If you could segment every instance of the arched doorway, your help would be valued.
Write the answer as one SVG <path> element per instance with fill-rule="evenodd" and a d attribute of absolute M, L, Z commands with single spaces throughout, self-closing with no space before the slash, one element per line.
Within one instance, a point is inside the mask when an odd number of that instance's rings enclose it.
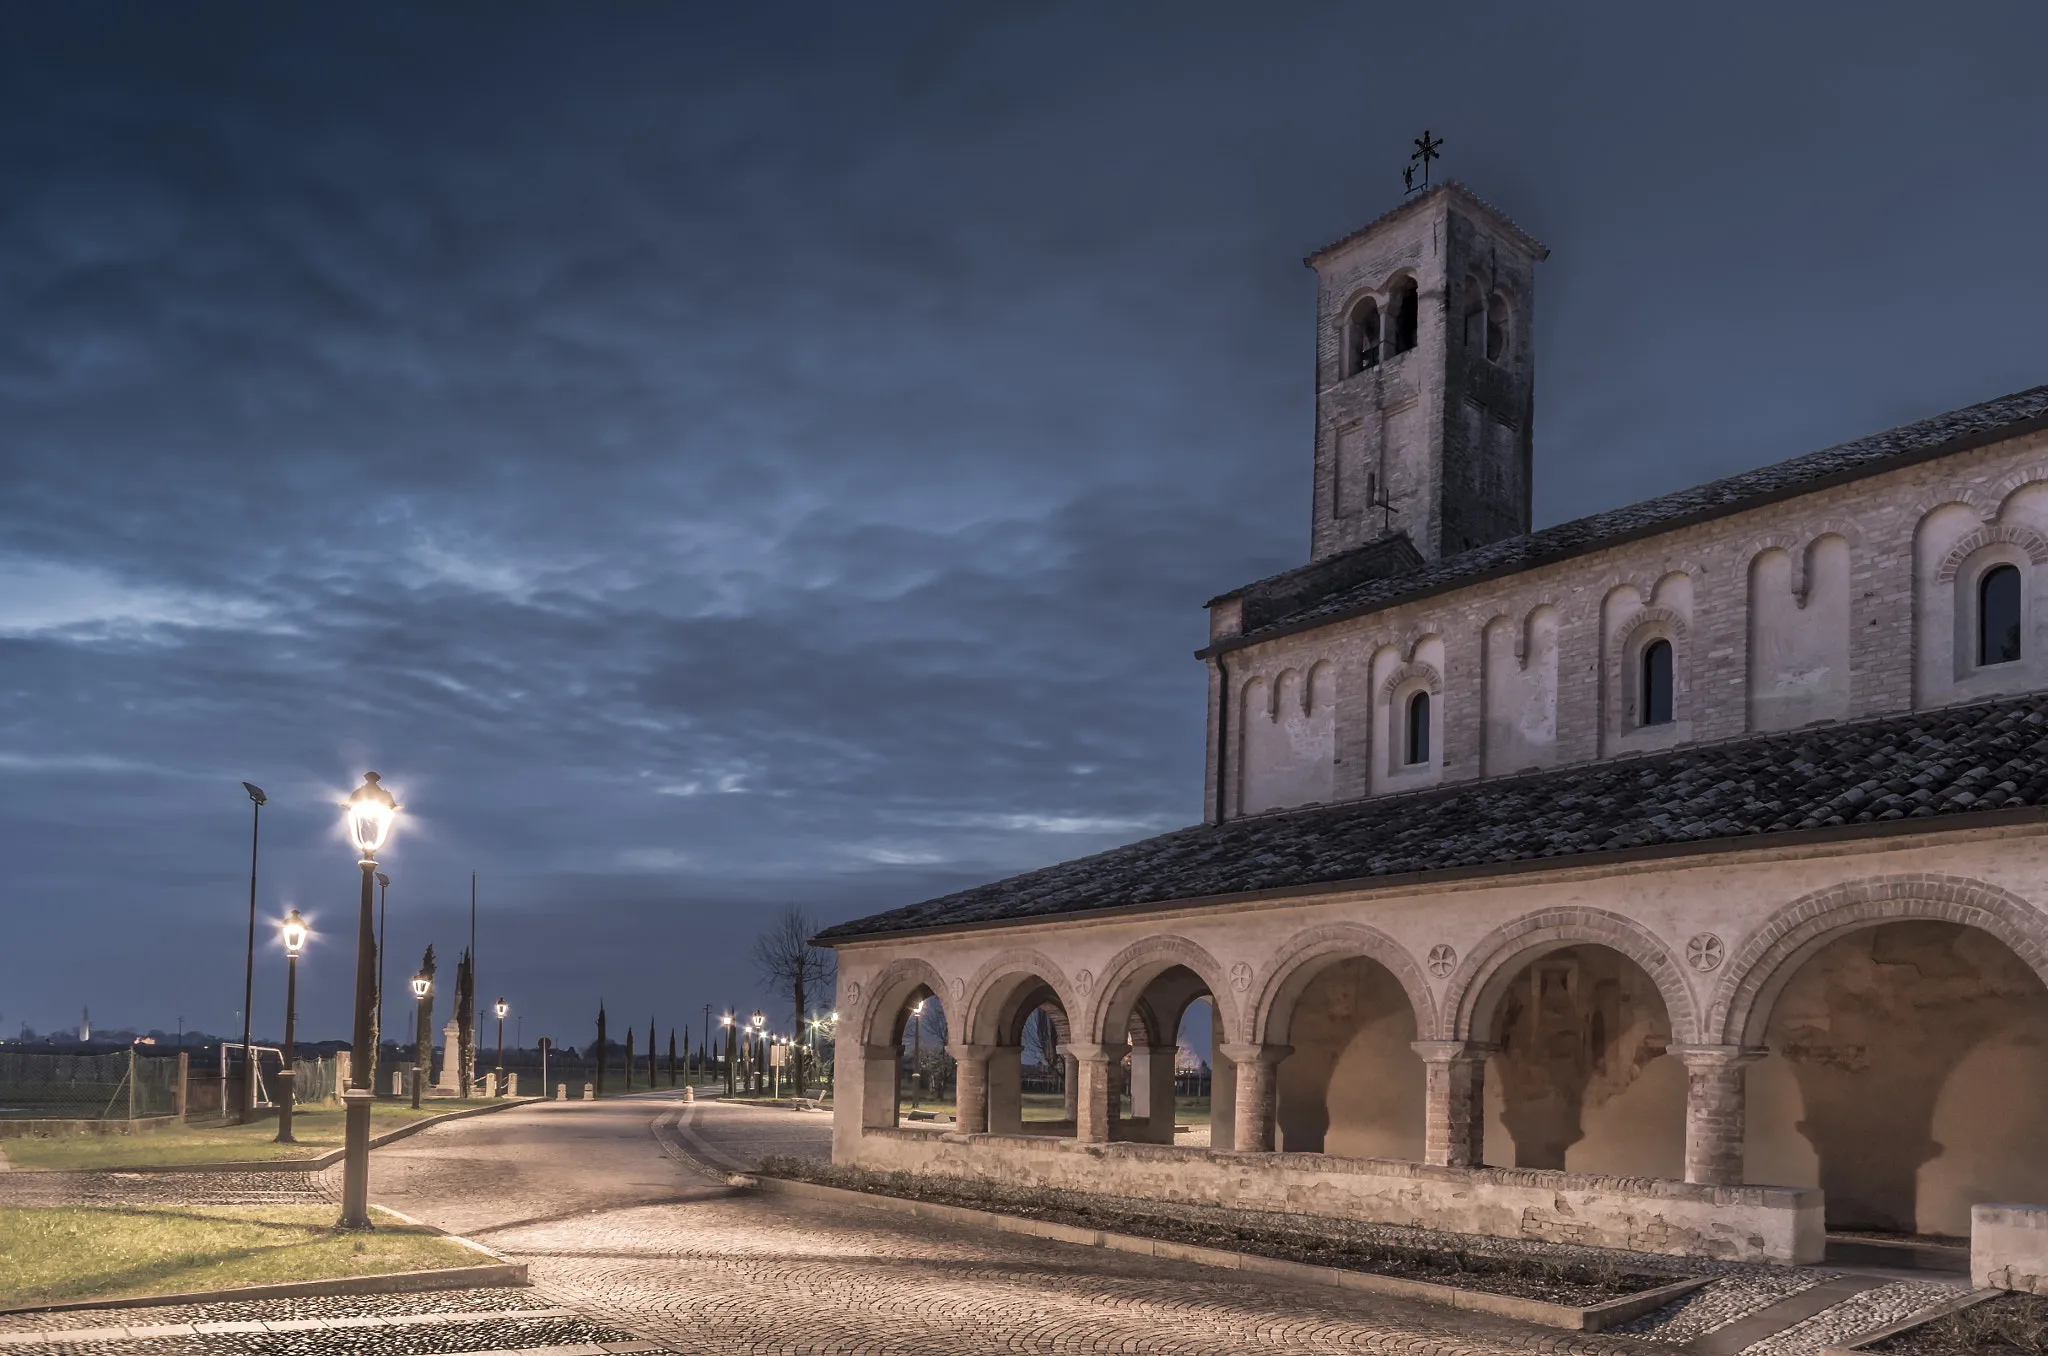
<path fill-rule="evenodd" d="M 1676 1179 L 1684 1176 L 1687 1079 L 1683 1064 L 1669 1053 L 1674 1043 L 1672 1020 L 1657 982 L 1634 959 L 1606 945 L 1582 943 L 1546 951 L 1516 968 L 1495 993 L 1489 1026 L 1475 1033 L 1495 1048 L 1486 1076 L 1486 1161 L 1523 1167 Z"/>
<path fill-rule="evenodd" d="M 1126 948 L 1106 965 L 1102 999 L 1091 1020 L 1109 1064 L 1106 1124 L 1090 1123 L 1089 1134 L 1101 1133 L 1106 1139 L 1195 1147 L 1231 1147 L 1220 1126 L 1234 1115 L 1229 1078 L 1216 1076 L 1222 1048 L 1229 1041 L 1231 1016 L 1219 1009 L 1216 994 L 1222 968 L 1206 951 L 1182 937 L 1150 938 Z"/>
<path fill-rule="evenodd" d="M 961 1130 L 976 1132 L 1073 1137 L 1075 1122 L 1075 1086 L 1072 1031 L 1060 981 L 1039 970 L 1018 968 L 985 975 L 974 984 L 961 1047 Z"/>
<path fill-rule="evenodd" d="M 1785 961 L 1777 992 L 1749 1018 L 1770 1055 L 1749 1069 L 1745 1169 L 1747 1180 L 1824 1189 L 1828 1227 L 1966 1236 L 1973 1202 L 2048 1199 L 2048 989 L 2037 972 L 2004 942 L 1982 929 L 1948 921 L 1908 919 L 1865 924 L 1825 935 Z"/>

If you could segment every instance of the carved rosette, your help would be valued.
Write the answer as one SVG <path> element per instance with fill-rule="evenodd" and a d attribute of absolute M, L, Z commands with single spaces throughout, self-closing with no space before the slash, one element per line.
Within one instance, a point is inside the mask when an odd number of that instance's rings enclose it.
<path fill-rule="evenodd" d="M 1718 969 L 1725 959 L 1725 946 L 1721 938 L 1711 933 L 1700 933 L 1689 939 L 1686 949 L 1687 963 L 1698 972 L 1707 973 Z"/>
<path fill-rule="evenodd" d="M 1450 976 L 1455 967 L 1458 959 L 1456 949 L 1449 945 L 1440 943 L 1432 946 L 1427 956 L 1427 967 L 1431 974 L 1440 979 Z"/>
<path fill-rule="evenodd" d="M 1240 994 L 1247 992 L 1251 985 L 1254 975 L 1253 967 L 1247 962 L 1239 961 L 1230 966 L 1229 979 L 1231 987 Z"/>

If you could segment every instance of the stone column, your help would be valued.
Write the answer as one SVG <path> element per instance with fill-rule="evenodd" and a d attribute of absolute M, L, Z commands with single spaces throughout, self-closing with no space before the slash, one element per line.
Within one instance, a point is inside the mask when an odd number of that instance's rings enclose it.
<path fill-rule="evenodd" d="M 1746 1120 L 1746 1067 L 1766 1055 L 1764 1050 L 1730 1045 L 1674 1046 L 1671 1052 L 1685 1064 L 1688 1074 L 1685 1138 L 1685 1181 L 1726 1187 L 1743 1182 Z"/>
<path fill-rule="evenodd" d="M 1274 1148 L 1277 1101 L 1277 1064 L 1293 1052 L 1293 1047 L 1286 1045 L 1233 1044 L 1220 1049 L 1235 1067 L 1234 1126 L 1233 1147 L 1236 1152 L 1272 1152 Z"/>
<path fill-rule="evenodd" d="M 1105 1143 L 1109 1141 L 1116 1118 L 1113 1100 L 1117 1089 L 1113 1066 L 1119 1062 L 1128 1049 L 1125 1044 L 1111 1045 L 1070 1045 L 1066 1052 L 1074 1060 L 1078 1077 L 1073 1080 L 1076 1096 L 1076 1140 L 1082 1143 Z"/>
<path fill-rule="evenodd" d="M 987 1108 L 986 1128 L 989 1133 L 1022 1134 L 1021 1095 L 1021 1046 L 998 1046 L 990 1047 L 986 1070 Z"/>
<path fill-rule="evenodd" d="M 988 1124 L 988 1077 L 991 1056 L 995 1048 L 991 1045 L 949 1044 L 946 1049 L 956 1062 L 956 1128 L 959 1133 L 976 1134 L 987 1132 Z"/>
<path fill-rule="evenodd" d="M 1235 1145 L 1235 1129 L 1234 1112 L 1236 1088 L 1235 1066 L 1224 1052 L 1224 1046 L 1214 1045 L 1211 1052 L 1210 1145 L 1212 1152 L 1232 1152 Z"/>
<path fill-rule="evenodd" d="M 1070 1048 L 1060 1052 L 1064 1072 L 1063 1087 L 1063 1119 L 1078 1123 L 1078 1101 L 1079 1073 L 1077 1061 Z"/>
<path fill-rule="evenodd" d="M 1424 1059 L 1427 1068 L 1426 1089 L 1425 1162 L 1438 1166 L 1475 1167 L 1484 1164 L 1485 1103 L 1484 1086 L 1485 1063 L 1495 1047 L 1471 1041 L 1416 1041 L 1411 1046 Z"/>
<path fill-rule="evenodd" d="M 1175 1099 L 1174 1066 L 1179 1051 L 1177 1045 L 1133 1046 L 1131 1050 L 1131 1089 L 1133 1122 L 1144 1121 L 1144 1129 L 1132 1131 L 1148 1143 L 1173 1144 Z"/>

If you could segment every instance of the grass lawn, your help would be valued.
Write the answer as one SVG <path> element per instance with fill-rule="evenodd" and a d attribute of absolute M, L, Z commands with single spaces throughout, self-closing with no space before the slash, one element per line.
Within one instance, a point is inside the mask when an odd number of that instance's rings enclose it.
<path fill-rule="evenodd" d="M 384 1213 L 372 1211 L 379 1227 L 368 1235 L 335 1233 L 335 1206 L 0 1208 L 0 1307 L 164 1293 L 176 1293 L 347 1276 L 475 1265 L 488 1260 L 423 1228 L 403 1225 Z"/>
<path fill-rule="evenodd" d="M 264 1161 L 318 1156 L 343 1146 L 344 1114 L 339 1106 L 318 1105 L 294 1110 L 294 1145 L 275 1144 L 276 1118 L 245 1125 L 202 1120 L 129 1135 L 70 1135 L 48 1138 L 11 1138 L 1 1144 L 11 1165 L 20 1168 L 108 1169 L 130 1167 L 240 1161 Z M 378 1102 L 372 1107 L 372 1135 L 382 1134 L 418 1119 L 491 1103 L 483 1099 L 429 1099 L 418 1112 L 402 1101 Z"/>

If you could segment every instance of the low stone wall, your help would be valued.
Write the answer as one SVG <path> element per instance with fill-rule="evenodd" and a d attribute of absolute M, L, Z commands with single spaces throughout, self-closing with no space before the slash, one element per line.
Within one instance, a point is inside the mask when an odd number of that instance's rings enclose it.
<path fill-rule="evenodd" d="M 2013 1204 L 1977 1204 L 1971 1211 L 1971 1279 L 1975 1287 L 2004 1289 L 2048 1296 L 2048 1206 Z"/>
<path fill-rule="evenodd" d="M 1239 1209 L 1279 1211 L 1482 1235 L 1731 1260 L 1810 1264 L 1821 1260 L 1824 1248 L 1823 1194 L 1816 1189 L 1757 1186 L 1711 1187 L 1659 1179 L 1600 1176 L 1531 1169 L 1443 1167 L 1411 1162 L 1292 1153 L 1243 1154 L 1132 1143 L 1088 1145 L 1036 1136 L 869 1129 L 861 1133 L 857 1161 L 863 1167 L 980 1179 L 1018 1187 L 1052 1187 Z"/>

